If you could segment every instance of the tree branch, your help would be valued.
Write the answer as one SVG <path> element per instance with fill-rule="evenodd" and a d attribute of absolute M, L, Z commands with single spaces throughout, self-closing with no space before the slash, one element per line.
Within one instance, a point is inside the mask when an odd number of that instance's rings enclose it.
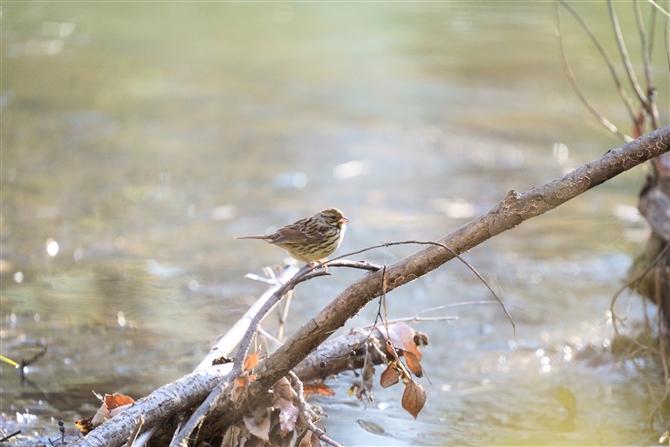
<path fill-rule="evenodd" d="M 617 149 L 611 150 L 599 158 L 554 181 L 521 194 L 512 191 L 492 210 L 438 241 L 458 253 L 462 253 L 507 230 L 512 229 L 526 220 L 538 216 L 595 187 L 629 169 L 670 150 L 670 125 L 637 139 Z M 231 423 L 248 408 L 261 400 L 268 389 L 332 334 L 341 327 L 364 306 L 381 294 L 381 271 L 376 271 L 365 275 L 348 287 L 321 312 L 297 331 L 276 351 L 256 367 L 257 380 L 251 382 L 234 401 L 227 399 L 212 414 L 212 423 L 203 428 L 202 434 L 206 436 Z M 452 259 L 454 255 L 440 247 L 430 246 L 391 265 L 386 269 L 387 281 L 387 292 L 419 278 Z"/>
<path fill-rule="evenodd" d="M 490 211 L 438 241 L 458 255 L 501 233 L 548 211 L 629 169 L 670 150 L 670 126 L 659 129 L 617 149 L 611 150 L 596 160 L 581 167 L 561 178 L 521 194 L 512 191 Z M 215 434 L 244 414 L 251 405 L 260 401 L 275 382 L 284 376 L 370 301 L 382 293 L 381 270 L 366 274 L 347 288 L 322 311 L 297 331 L 276 351 L 254 369 L 257 379 L 240 389 L 236 400 L 220 399 L 220 404 L 209 415 L 201 430 L 201 437 Z M 144 426 L 148 428 L 160 423 L 176 412 L 202 402 L 227 371 L 220 366 L 212 376 L 212 369 L 196 372 L 160 389 L 137 402 L 126 411 L 108 421 L 74 444 L 78 446 L 118 446 L 125 443 L 140 414 L 146 419 Z M 454 254 L 438 246 L 431 245 L 385 268 L 387 292 L 419 278 L 454 258 Z M 189 390 L 186 396 L 175 394 L 175 389 Z M 207 380 L 195 383 L 196 375 L 207 376 Z"/>

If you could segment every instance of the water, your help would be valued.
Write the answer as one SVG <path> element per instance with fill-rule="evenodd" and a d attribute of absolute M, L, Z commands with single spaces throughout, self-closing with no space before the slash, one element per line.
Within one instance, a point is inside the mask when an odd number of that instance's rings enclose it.
<path fill-rule="evenodd" d="M 142 396 L 192 370 L 219 333 L 223 333 L 264 289 L 242 276 L 283 260 L 284 252 L 256 241 L 235 241 L 234 236 L 268 231 L 329 206 L 339 206 L 352 221 L 339 254 L 395 239 L 436 240 L 492 207 L 510 188 L 522 191 L 551 180 L 620 144 L 597 126 L 570 89 L 557 54 L 551 3 L 198 3 L 15 3 L 3 4 L 2 139 L 2 355 L 27 359 L 46 345 L 49 353 L 32 367 L 25 386 L 8 366 L 2 365 L 2 411 L 8 428 L 18 420 L 55 437 L 58 417 L 70 422 L 90 413 L 95 401 L 90 391 Z M 333 383 L 339 395 L 319 401 L 328 414 L 329 436 L 348 445 L 531 444 L 637 444 L 655 442 L 662 429 L 646 425 L 658 399 L 658 368 L 613 358 L 606 349 L 613 339 L 608 305 L 644 240 L 646 228 L 632 212 L 645 175 L 641 167 L 474 249 L 465 256 L 505 297 L 517 324 L 516 335 L 498 306 L 476 304 L 441 313 L 460 317 L 455 323 L 425 322 L 415 324 L 432 338 L 425 354 L 427 404 L 416 422 L 399 407 L 401 389 L 375 390 L 376 401 L 365 408 L 345 393 L 351 382 L 346 376 Z M 390 318 L 406 317 L 440 304 L 491 299 L 485 287 L 463 266 L 453 262 L 389 295 Z M 631 127 L 596 51 L 570 19 L 563 15 L 567 51 L 585 93 L 625 132 Z M 290 333 L 361 274 L 338 269 L 333 276 L 301 285 L 291 308 Z M 578 5 L 615 59 L 604 3 Z M 400 246 L 365 254 L 371 262 L 392 263 L 416 249 Z M 629 312 L 629 326 L 640 324 L 644 312 L 638 298 L 624 297 L 618 310 Z M 667 69 L 659 52 L 657 73 L 660 101 L 667 99 Z M 625 30 L 631 34 L 633 21 L 627 5 L 617 5 Z M 370 307 L 350 324 L 368 324 L 375 313 Z M 574 415 L 565 408 L 565 395 L 576 400 Z M 663 122 L 667 122 L 667 103 L 661 104 Z"/>

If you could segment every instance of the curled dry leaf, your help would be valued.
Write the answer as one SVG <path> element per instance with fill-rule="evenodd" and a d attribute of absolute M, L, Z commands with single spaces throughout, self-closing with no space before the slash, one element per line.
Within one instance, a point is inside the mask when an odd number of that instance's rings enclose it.
<path fill-rule="evenodd" d="M 231 425 L 226 431 L 223 438 L 222 445 L 229 447 L 235 447 L 244 446 L 249 439 L 250 435 L 246 427 L 242 427 L 238 425 Z"/>
<path fill-rule="evenodd" d="M 405 389 L 401 401 L 402 407 L 416 419 L 417 418 L 425 403 L 426 399 L 426 393 L 422 386 L 413 380 L 412 380 L 405 383 Z"/>
<path fill-rule="evenodd" d="M 321 447 L 322 445 L 319 439 L 317 434 L 311 431 L 309 431 L 309 433 L 305 436 L 303 438 L 300 443 L 299 447 Z"/>
<path fill-rule="evenodd" d="M 303 384 L 303 389 L 305 397 L 306 396 L 314 394 L 322 395 L 327 396 L 335 396 L 335 391 L 322 382 L 318 383 L 308 384 Z"/>
<path fill-rule="evenodd" d="M 271 423 L 271 419 L 269 414 L 267 414 L 266 417 L 259 419 L 252 415 L 246 415 L 243 417 L 244 423 L 249 432 L 253 435 L 263 440 L 264 441 L 269 442 L 269 436 Z"/>
<path fill-rule="evenodd" d="M 113 395 L 106 394 L 101 398 L 102 404 L 94 416 L 76 421 L 75 426 L 79 429 L 82 434 L 86 434 L 109 419 L 110 419 L 124 411 L 134 403 L 133 399 L 127 396 L 116 393 L 112 394 Z M 95 394 L 99 398 L 102 396 Z"/>
<path fill-rule="evenodd" d="M 392 361 L 382 373 L 380 379 L 380 384 L 382 388 L 386 388 L 395 384 L 398 383 L 402 373 L 398 371 L 396 362 Z"/>
<path fill-rule="evenodd" d="M 290 401 L 293 397 L 293 394 L 291 386 L 287 378 L 283 377 L 277 381 L 273 387 L 273 391 L 277 397 Z"/>
<path fill-rule="evenodd" d="M 398 357 L 398 355 L 395 349 L 393 344 L 390 340 L 386 340 L 385 344 L 387 352 L 397 361 L 399 360 Z"/>
<path fill-rule="evenodd" d="M 258 363 L 259 355 L 259 351 L 256 351 L 245 358 L 243 366 L 244 370 L 245 371 L 249 371 L 253 369 Z"/>
<path fill-rule="evenodd" d="M 299 414 L 299 409 L 294 405 L 292 401 L 278 398 L 277 403 L 280 409 L 279 419 L 280 427 L 280 433 L 282 437 L 295 429 L 295 425 Z"/>
<path fill-rule="evenodd" d="M 421 378 L 423 375 L 422 367 L 420 363 L 418 358 L 416 357 L 414 353 L 406 350 L 402 350 L 403 355 L 405 359 L 407 366 L 409 369 L 416 377 Z"/>
<path fill-rule="evenodd" d="M 257 378 L 257 375 L 248 374 L 246 375 L 239 376 L 236 380 L 236 388 L 242 388 L 244 387 Z"/>
<path fill-rule="evenodd" d="M 371 391 L 373 386 L 374 380 L 374 374 L 375 370 L 373 361 L 368 353 L 366 357 L 363 369 L 362 382 L 363 387 L 367 392 Z"/>
<path fill-rule="evenodd" d="M 413 329 L 403 322 L 394 324 L 389 327 L 389 333 L 392 344 L 397 348 L 401 348 L 414 354 L 418 360 L 422 360 L 422 355 L 418 350 L 414 338 L 416 333 Z"/>
<path fill-rule="evenodd" d="M 429 343 L 429 337 L 424 333 L 420 332 L 416 332 L 413 338 L 414 344 L 418 347 L 424 347 L 428 345 Z"/>

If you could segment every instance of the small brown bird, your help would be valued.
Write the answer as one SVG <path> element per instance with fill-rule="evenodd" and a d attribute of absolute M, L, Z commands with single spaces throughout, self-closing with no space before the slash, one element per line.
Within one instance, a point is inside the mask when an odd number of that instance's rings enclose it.
<path fill-rule="evenodd" d="M 311 216 L 284 227 L 269 235 L 257 235 L 236 237 L 235 239 L 260 239 L 285 249 L 291 257 L 309 264 L 315 261 L 322 261 L 336 251 L 342 241 L 346 228 L 345 224 L 349 221 L 338 208 L 329 208 Z"/>

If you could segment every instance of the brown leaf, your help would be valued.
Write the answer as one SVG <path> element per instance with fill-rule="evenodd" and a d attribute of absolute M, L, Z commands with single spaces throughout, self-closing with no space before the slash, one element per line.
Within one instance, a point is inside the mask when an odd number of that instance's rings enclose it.
<path fill-rule="evenodd" d="M 257 375 L 242 375 L 244 376 L 239 376 L 236 380 L 236 388 L 242 388 L 244 387 L 257 378 Z"/>
<path fill-rule="evenodd" d="M 373 386 L 374 380 L 374 371 L 375 373 L 374 365 L 372 359 L 368 356 L 364 364 L 363 370 L 362 381 L 363 388 L 367 391 L 371 391 Z"/>
<path fill-rule="evenodd" d="M 412 373 L 417 377 L 421 378 L 423 375 L 422 367 L 418 359 L 415 354 L 407 350 L 403 350 L 403 355 L 405 359 L 407 366 Z"/>
<path fill-rule="evenodd" d="M 89 417 L 75 421 L 74 425 L 83 435 L 87 434 L 95 428 L 95 427 L 92 423 L 93 416 Z"/>
<path fill-rule="evenodd" d="M 393 344 L 390 340 L 386 340 L 385 345 L 388 353 L 397 361 L 398 359 L 398 355 L 395 349 Z"/>
<path fill-rule="evenodd" d="M 280 410 L 279 418 L 280 426 L 280 433 L 282 437 L 295 429 L 295 424 L 297 420 L 299 412 L 299 409 L 294 405 L 292 401 L 280 398 L 276 400 Z"/>
<path fill-rule="evenodd" d="M 253 369 L 258 363 L 259 353 L 259 351 L 257 351 L 252 354 L 246 357 L 244 361 L 243 367 L 244 371 L 249 371 Z"/>
<path fill-rule="evenodd" d="M 396 348 L 401 348 L 414 354 L 418 360 L 421 360 L 422 356 L 418 350 L 414 341 L 415 331 L 406 324 L 404 323 L 397 323 L 389 326 L 389 333 L 391 341 Z"/>
<path fill-rule="evenodd" d="M 422 386 L 413 380 L 405 383 L 405 389 L 401 401 L 402 407 L 416 419 L 419 413 L 422 409 L 426 400 L 426 393 Z"/>
<path fill-rule="evenodd" d="M 291 401 L 293 397 L 292 389 L 289 382 L 286 377 L 283 377 L 277 381 L 273 387 L 273 392 L 279 397 L 286 400 Z"/>
<path fill-rule="evenodd" d="M 116 393 L 112 395 L 106 394 L 104 395 L 102 404 L 90 421 L 94 428 L 124 411 L 134 403 L 133 399 L 127 396 Z"/>
<path fill-rule="evenodd" d="M 310 384 L 304 384 L 303 387 L 304 395 L 306 396 L 314 394 L 322 395 L 327 396 L 335 396 L 335 391 L 322 382 L 318 383 Z"/>
<path fill-rule="evenodd" d="M 310 431 L 309 432 L 309 433 L 304 436 L 300 443 L 299 447 L 321 447 L 322 445 L 318 437 L 314 432 Z"/>
<path fill-rule="evenodd" d="M 396 369 L 397 365 L 395 362 L 391 362 L 388 366 L 382 373 L 380 379 L 380 384 L 382 388 L 386 388 L 395 384 L 398 383 L 401 375 L 401 373 Z"/>
<path fill-rule="evenodd" d="M 269 443 L 269 436 L 271 419 L 269 416 L 261 419 L 260 421 L 253 416 L 249 415 L 245 415 L 243 418 L 245 426 L 251 434 Z"/>
<path fill-rule="evenodd" d="M 131 398 L 127 396 L 116 393 L 112 395 L 105 394 L 104 401 L 107 406 L 107 408 L 111 411 L 119 407 L 128 405 L 136 402 Z"/>
<path fill-rule="evenodd" d="M 413 338 L 414 344 L 418 347 L 424 347 L 428 345 L 429 343 L 429 337 L 424 333 L 420 332 L 416 332 Z"/>

